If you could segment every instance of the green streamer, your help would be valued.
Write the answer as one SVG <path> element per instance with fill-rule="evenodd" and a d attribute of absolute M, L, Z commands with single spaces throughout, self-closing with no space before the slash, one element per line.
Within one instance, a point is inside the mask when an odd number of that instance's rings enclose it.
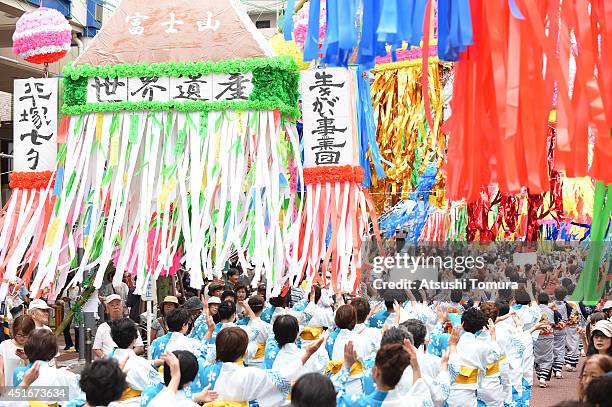
<path fill-rule="evenodd" d="M 587 305 L 593 305 L 601 299 L 604 293 L 605 284 L 600 284 L 599 268 L 601 263 L 607 229 L 612 211 L 612 184 L 605 185 L 602 181 L 597 181 L 595 189 L 593 212 L 593 218 L 591 226 L 590 247 L 585 266 L 581 273 L 575 290 L 572 296 L 575 301 L 583 300 Z M 603 281 L 606 281 L 608 269 L 604 271 Z"/>
<path fill-rule="evenodd" d="M 130 115 L 130 122 L 128 140 L 129 144 L 135 144 L 138 142 L 139 130 L 139 115 L 137 114 L 134 114 Z"/>
<path fill-rule="evenodd" d="M 119 123 L 119 114 L 115 113 L 116 114 L 113 114 L 109 130 L 110 135 L 112 136 L 114 135 Z"/>
<path fill-rule="evenodd" d="M 205 112 L 204 113 L 200 113 L 200 123 L 199 136 L 204 139 L 207 137 L 208 133 L 208 114 L 209 113 Z"/>

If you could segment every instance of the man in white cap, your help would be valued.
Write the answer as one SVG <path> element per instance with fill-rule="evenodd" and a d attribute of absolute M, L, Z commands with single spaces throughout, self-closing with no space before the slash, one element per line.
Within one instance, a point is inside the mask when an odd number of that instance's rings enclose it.
<path fill-rule="evenodd" d="M 110 327 L 106 321 L 98 327 L 93 345 L 93 351 L 98 358 L 102 358 L 109 354 L 116 346 L 115 342 L 112 340 Z M 112 294 L 105 297 L 106 310 L 109 316 L 110 320 L 117 320 L 123 318 L 123 303 L 120 295 Z M 141 355 L 144 351 L 144 345 L 139 332 L 139 334 L 134 344 L 134 352 Z"/>
<path fill-rule="evenodd" d="M 33 319 L 35 323 L 37 329 L 43 329 L 51 331 L 51 329 L 48 325 L 49 315 L 51 307 L 48 306 L 44 300 L 40 299 L 34 299 L 29 306 L 29 313 Z"/>

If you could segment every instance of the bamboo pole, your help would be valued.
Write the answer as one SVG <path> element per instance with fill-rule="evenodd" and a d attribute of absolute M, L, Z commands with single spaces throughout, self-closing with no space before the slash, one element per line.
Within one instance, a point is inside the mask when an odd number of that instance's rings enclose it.
<path fill-rule="evenodd" d="M 77 307 L 72 307 L 69 311 L 64 317 L 61 323 L 55 330 L 55 335 L 58 336 L 63 333 L 64 329 L 70 324 L 74 316 L 74 312 L 73 309 Z M 95 289 L 93 282 L 92 281 L 85 291 L 83 291 L 80 297 L 76 301 L 76 305 L 80 308 L 88 301 L 93 293 L 94 293 Z"/>

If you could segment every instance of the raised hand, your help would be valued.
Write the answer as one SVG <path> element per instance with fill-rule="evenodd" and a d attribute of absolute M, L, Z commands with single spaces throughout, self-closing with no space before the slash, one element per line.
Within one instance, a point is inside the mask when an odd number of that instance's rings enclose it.
<path fill-rule="evenodd" d="M 38 379 L 40 371 L 40 362 L 36 361 L 33 365 L 25 374 L 22 381 L 20 385 L 22 387 L 29 387 L 34 381 Z"/>
<path fill-rule="evenodd" d="M 413 383 L 421 377 L 420 367 L 419 366 L 416 347 L 406 338 L 403 343 L 404 348 L 409 355 L 410 359 L 410 365 L 413 371 Z"/>
<path fill-rule="evenodd" d="M 193 399 L 196 403 L 203 404 L 211 402 L 217 399 L 218 397 L 218 392 L 209 390 L 210 388 L 210 384 L 200 392 L 193 395 Z"/>
<path fill-rule="evenodd" d="M 496 339 L 496 337 L 495 324 L 493 320 L 489 318 L 488 323 L 488 329 L 492 340 L 495 341 Z"/>
<path fill-rule="evenodd" d="M 443 323 L 446 319 L 446 313 L 443 308 L 441 304 L 438 304 L 437 307 L 437 319 L 439 323 Z"/>
<path fill-rule="evenodd" d="M 357 355 L 355 350 L 354 349 L 353 343 L 354 342 L 351 341 L 347 342 L 344 348 L 344 367 L 348 369 L 357 361 Z"/>
<path fill-rule="evenodd" d="M 452 332 L 449 338 L 448 345 L 449 343 L 449 348 L 452 352 L 456 351 L 456 347 L 459 341 L 462 332 L 462 328 L 459 326 L 455 327 L 453 327 Z"/>

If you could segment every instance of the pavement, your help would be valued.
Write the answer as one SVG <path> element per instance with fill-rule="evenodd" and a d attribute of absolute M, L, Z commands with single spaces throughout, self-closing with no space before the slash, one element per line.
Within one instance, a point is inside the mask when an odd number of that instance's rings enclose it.
<path fill-rule="evenodd" d="M 565 378 L 561 379 L 551 378 L 547 388 L 540 388 L 537 384 L 536 376 L 534 371 L 534 385 L 532 391 L 532 397 L 530 407 L 550 407 L 567 400 L 577 400 L 577 396 L 580 372 L 585 358 L 581 356 L 579 364 L 575 372 L 569 372 L 563 371 L 562 374 Z"/>

